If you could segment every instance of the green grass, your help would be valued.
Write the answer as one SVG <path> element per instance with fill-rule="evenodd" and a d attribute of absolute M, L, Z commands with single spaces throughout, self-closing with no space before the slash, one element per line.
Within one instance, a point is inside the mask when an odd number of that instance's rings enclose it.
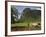
<path fill-rule="evenodd" d="M 11 26 L 28 26 L 28 23 L 14 23 L 16 24 L 12 24 Z M 31 22 L 30 25 L 31 27 Z"/>

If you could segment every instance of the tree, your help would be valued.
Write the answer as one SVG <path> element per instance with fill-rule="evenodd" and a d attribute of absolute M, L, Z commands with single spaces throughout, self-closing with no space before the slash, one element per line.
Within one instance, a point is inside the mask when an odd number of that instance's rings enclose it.
<path fill-rule="evenodd" d="M 18 18 L 18 11 L 15 7 L 11 6 L 11 23 L 15 23 L 15 22 Z M 16 19 L 16 20 L 15 21 L 15 19 Z"/>
<path fill-rule="evenodd" d="M 23 15 L 28 18 L 31 17 L 31 9 L 29 8 L 25 8 L 23 11 Z"/>
<path fill-rule="evenodd" d="M 22 15 L 22 19 L 24 19 L 24 20 L 29 22 L 31 18 L 31 9 L 29 8 L 25 8 L 23 11 Z"/>
<path fill-rule="evenodd" d="M 41 19 L 41 10 L 32 10 L 32 17 L 35 21 L 39 19 Z"/>

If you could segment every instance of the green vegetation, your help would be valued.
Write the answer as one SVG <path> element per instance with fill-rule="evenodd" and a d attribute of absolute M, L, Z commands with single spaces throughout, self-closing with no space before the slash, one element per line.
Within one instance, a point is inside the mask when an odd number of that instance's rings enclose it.
<path fill-rule="evenodd" d="M 39 23 L 40 22 L 41 25 L 41 11 L 40 10 L 31 10 L 30 8 L 25 8 L 22 13 L 19 13 L 19 11 L 16 8 L 13 8 L 11 7 L 11 25 L 12 27 L 16 27 L 16 26 L 19 27 L 19 26 L 22 27 L 23 25 L 24 27 L 29 27 L 33 29 L 36 29 L 32 24 L 32 23 Z M 19 16 L 18 15 L 21 15 L 20 18 L 18 18 Z M 39 26 L 38 27 L 40 27 L 41 30 L 41 27 Z M 14 16 L 13 15 L 14 15 Z M 37 27 L 37 26 L 36 27 Z M 38 29 L 38 28 L 37 29 Z"/>

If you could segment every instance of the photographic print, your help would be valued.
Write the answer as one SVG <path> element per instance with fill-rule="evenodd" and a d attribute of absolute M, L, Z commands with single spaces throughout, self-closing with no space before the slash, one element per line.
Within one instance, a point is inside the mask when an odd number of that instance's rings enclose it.
<path fill-rule="evenodd" d="M 11 5 L 11 31 L 27 31 L 31 30 L 29 31 L 36 30 L 41 30 L 41 7 L 37 6 L 39 7 L 35 6 L 21 6 Z"/>
<path fill-rule="evenodd" d="M 39 34 L 44 33 L 44 24 L 45 26 L 44 21 L 44 17 L 45 19 L 44 14 L 44 3 L 37 3 L 29 2 L 31 3 L 27 2 L 7 2 L 7 32 L 8 30 L 7 35 L 21 35 L 22 34 L 23 35 L 30 34 L 34 35 L 32 34 Z"/>

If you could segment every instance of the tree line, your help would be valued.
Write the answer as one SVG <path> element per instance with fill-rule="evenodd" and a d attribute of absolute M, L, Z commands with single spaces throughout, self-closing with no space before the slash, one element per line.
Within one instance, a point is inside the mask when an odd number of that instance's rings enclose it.
<path fill-rule="evenodd" d="M 40 10 L 32 10 L 30 8 L 25 8 L 22 13 L 22 11 L 21 18 L 20 19 L 18 19 L 18 15 L 20 14 L 19 12 L 18 9 L 11 7 L 11 22 L 13 24 L 13 23 L 23 23 L 24 22 L 30 23 L 31 21 L 36 21 L 36 20 L 39 20 L 39 21 L 41 20 L 40 18 L 41 18 L 41 11 Z M 39 19 L 40 19 L 40 20 Z"/>

